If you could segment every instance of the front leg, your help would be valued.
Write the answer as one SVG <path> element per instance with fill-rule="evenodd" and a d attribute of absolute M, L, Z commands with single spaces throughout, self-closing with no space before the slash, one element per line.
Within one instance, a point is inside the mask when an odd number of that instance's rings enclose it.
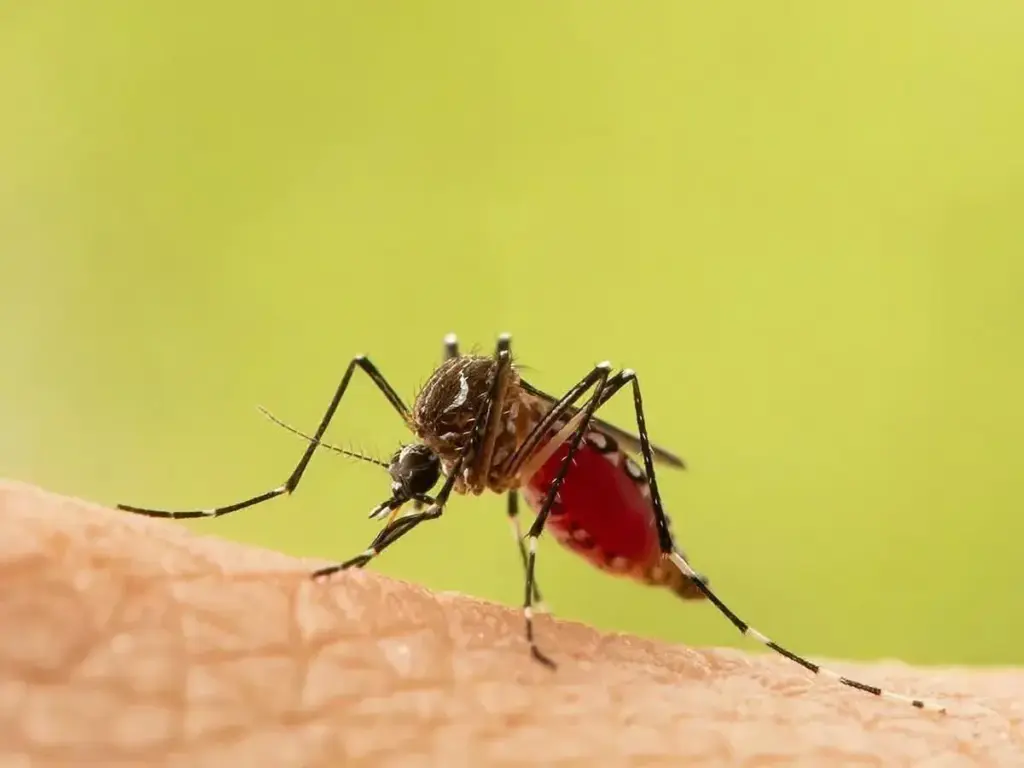
<path fill-rule="evenodd" d="M 315 581 L 354 567 L 364 567 L 385 549 L 422 522 L 440 518 L 454 488 L 456 479 L 461 472 L 466 457 L 464 453 L 456 463 L 453 471 L 446 479 L 442 489 L 426 510 L 402 517 L 392 518 L 378 534 L 365 551 L 339 564 L 319 569 L 310 575 Z M 395 513 L 401 504 L 393 497 L 376 508 L 392 509 Z M 417 500 L 424 502 L 431 501 L 428 496 L 419 496 Z"/>
<path fill-rule="evenodd" d="M 346 570 L 353 567 L 363 568 L 388 547 L 422 522 L 439 518 L 443 513 L 443 508 L 435 502 L 429 505 L 425 511 L 398 518 L 392 521 L 381 530 L 365 551 L 337 565 L 330 566 L 317 570 L 311 575 L 313 579 L 320 579 L 328 577 L 337 572 Z"/>

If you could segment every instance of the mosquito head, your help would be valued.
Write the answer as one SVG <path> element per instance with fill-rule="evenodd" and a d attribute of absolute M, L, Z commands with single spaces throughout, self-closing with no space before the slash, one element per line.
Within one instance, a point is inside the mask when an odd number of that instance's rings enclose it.
<path fill-rule="evenodd" d="M 436 453 L 425 444 L 420 443 L 403 446 L 393 455 L 388 466 L 388 471 L 392 478 L 392 492 L 396 498 L 412 498 L 429 493 L 441 477 L 441 463 Z"/>

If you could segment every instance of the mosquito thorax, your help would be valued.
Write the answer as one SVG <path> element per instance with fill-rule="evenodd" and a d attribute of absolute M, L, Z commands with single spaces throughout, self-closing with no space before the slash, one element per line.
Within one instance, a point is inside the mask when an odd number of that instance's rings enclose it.
<path fill-rule="evenodd" d="M 463 451 L 471 439 L 476 414 L 489 395 L 492 375 L 497 364 L 489 357 L 463 355 L 445 361 L 434 371 L 420 390 L 412 406 L 412 417 L 414 428 L 421 439 L 428 444 L 445 460 Z"/>
<path fill-rule="evenodd" d="M 441 462 L 437 455 L 429 446 L 420 443 L 403 446 L 392 457 L 388 467 L 388 471 L 393 480 L 392 489 L 395 494 L 406 498 L 410 498 L 428 493 L 437 483 L 441 474 Z"/>
<path fill-rule="evenodd" d="M 438 455 L 446 473 L 450 472 L 471 441 L 477 414 L 486 411 L 486 403 L 491 394 L 497 364 L 493 357 L 461 355 L 446 360 L 433 373 L 421 389 L 413 405 L 411 417 L 413 427 L 418 437 Z M 457 486 L 461 492 L 479 493 L 491 485 L 489 481 L 503 458 L 511 456 L 520 437 L 517 417 L 520 399 L 519 375 L 511 365 L 498 391 L 500 414 L 492 420 L 494 427 L 479 455 L 464 470 Z"/>

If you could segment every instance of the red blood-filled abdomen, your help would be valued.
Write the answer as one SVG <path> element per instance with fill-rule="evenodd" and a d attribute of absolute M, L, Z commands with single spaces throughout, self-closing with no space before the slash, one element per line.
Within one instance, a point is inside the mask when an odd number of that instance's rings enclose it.
<path fill-rule="evenodd" d="M 584 557 L 598 567 L 624 574 L 650 565 L 658 560 L 660 553 L 656 526 L 645 477 L 639 466 L 626 455 L 601 439 L 603 435 L 591 433 L 592 439 L 582 442 L 562 484 L 545 528 L 565 546 Z M 568 452 L 566 440 L 521 490 L 535 514 L 539 512 L 547 492 Z"/>

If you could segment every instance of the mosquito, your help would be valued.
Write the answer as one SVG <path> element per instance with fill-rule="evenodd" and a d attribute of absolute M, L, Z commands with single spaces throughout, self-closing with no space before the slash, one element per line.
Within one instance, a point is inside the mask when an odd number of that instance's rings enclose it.
<path fill-rule="evenodd" d="M 684 470 L 684 460 L 650 442 L 639 379 L 629 367 L 613 372 L 609 361 L 597 364 L 559 398 L 528 384 L 512 360 L 510 334 L 499 335 L 493 355 L 461 354 L 454 333 L 444 338 L 444 359 L 420 389 L 410 409 L 366 355 L 352 358 L 314 434 L 309 436 L 264 411 L 275 422 L 306 440 L 306 448 L 284 485 L 226 506 L 205 509 L 172 511 L 118 504 L 120 510 L 162 518 L 218 517 L 295 492 L 318 446 L 386 467 L 392 479 L 390 496 L 370 513 L 371 518 L 387 518 L 383 528 L 364 551 L 343 562 L 312 572 L 317 580 L 354 567 L 362 568 L 421 523 L 442 517 L 452 493 L 476 496 L 488 491 L 507 495 L 507 511 L 525 571 L 524 617 L 526 638 L 533 658 L 550 668 L 556 666 L 535 642 L 533 616 L 542 600 L 536 577 L 538 541 L 545 529 L 561 544 L 605 572 L 668 589 L 684 600 L 708 600 L 745 636 L 750 637 L 812 673 L 858 690 L 923 709 L 946 713 L 945 706 L 893 692 L 840 675 L 784 648 L 745 622 L 714 593 L 706 577 L 694 570 L 673 536 L 657 484 L 655 464 Z M 419 441 L 402 447 L 386 462 L 325 443 L 323 438 L 357 368 L 366 374 Z M 598 418 L 594 413 L 627 387 L 631 393 L 637 433 L 628 432 Z M 519 492 L 536 515 L 524 538 L 519 518 Z M 411 502 L 415 510 L 401 515 L 402 507 Z M 445 480 L 435 496 L 430 493 L 443 476 Z M 642 467 L 628 453 L 640 454 Z"/>

